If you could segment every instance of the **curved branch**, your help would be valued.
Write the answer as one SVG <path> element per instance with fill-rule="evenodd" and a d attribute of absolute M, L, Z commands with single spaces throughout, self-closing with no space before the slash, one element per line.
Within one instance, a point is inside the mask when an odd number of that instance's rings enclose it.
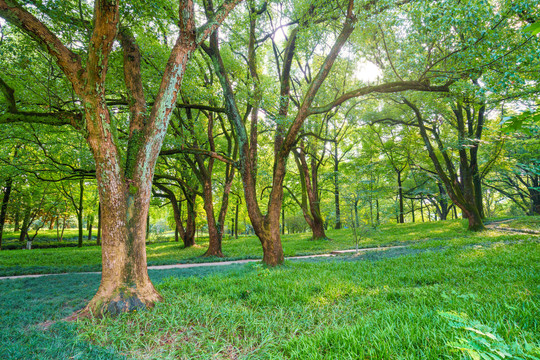
<path fill-rule="evenodd" d="M 202 155 L 213 158 L 236 167 L 237 167 L 237 162 L 233 159 L 225 155 L 216 152 L 203 149 L 195 148 L 183 148 L 181 149 L 162 150 L 159 154 L 159 156 L 165 156 L 177 154 L 187 154 Z"/>
<path fill-rule="evenodd" d="M 428 92 L 449 92 L 449 83 L 443 85 L 435 86 L 430 85 L 428 82 L 410 81 L 401 81 L 397 82 L 393 82 L 377 85 L 363 87 L 346 93 L 332 102 L 320 107 L 310 107 L 308 110 L 308 115 L 319 114 L 328 112 L 333 108 L 341 104 L 350 99 L 373 93 L 391 93 L 400 92 L 408 90 L 412 90 Z"/>
<path fill-rule="evenodd" d="M 27 11 L 14 0 L 0 0 L 0 16 L 18 28 L 36 41 L 47 50 L 47 51 L 54 59 L 73 85 L 76 90 L 82 89 L 83 85 L 83 76 L 85 71 L 82 66 L 80 56 L 70 50 L 62 43 L 58 37 L 54 34 L 41 22 L 33 15 Z"/>
<path fill-rule="evenodd" d="M 64 112 L 49 113 L 29 112 L 20 112 L 0 114 L 0 124 L 7 123 L 15 123 L 19 122 L 24 123 L 35 123 L 56 126 L 70 125 L 80 131 L 83 127 L 83 117 L 81 113 L 69 112 Z"/>

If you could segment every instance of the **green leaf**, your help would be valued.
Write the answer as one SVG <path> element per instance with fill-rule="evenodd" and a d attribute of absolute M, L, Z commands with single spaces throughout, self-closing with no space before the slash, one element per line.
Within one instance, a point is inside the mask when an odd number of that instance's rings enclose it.
<path fill-rule="evenodd" d="M 533 35 L 538 35 L 536 34 L 540 33 L 540 22 L 536 22 L 528 26 L 524 29 L 525 32 L 529 32 Z"/>

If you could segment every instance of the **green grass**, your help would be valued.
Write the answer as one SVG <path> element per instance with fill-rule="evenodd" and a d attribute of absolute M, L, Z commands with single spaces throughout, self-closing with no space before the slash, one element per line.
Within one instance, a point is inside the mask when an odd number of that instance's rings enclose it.
<path fill-rule="evenodd" d="M 83 320 L 77 323 L 67 323 L 60 320 L 84 305 L 97 290 L 100 278 L 98 274 L 71 274 L 46 277 L 0 281 L 0 359 L 335 359 L 466 359 L 474 356 L 507 352 L 525 359 L 540 359 L 540 248 L 538 237 L 489 231 L 478 234 L 468 233 L 460 220 L 436 223 L 389 225 L 362 235 L 361 247 L 408 243 L 410 247 L 361 252 L 337 257 L 290 261 L 278 268 L 270 269 L 258 264 L 167 270 L 150 270 L 150 277 L 165 299 L 152 310 L 112 318 Z M 86 247 L 82 249 L 60 249 L 0 252 L 5 269 L 17 264 L 8 257 L 24 255 L 27 262 L 21 271 L 39 267 L 59 269 L 58 263 L 68 266 L 71 255 L 72 267 L 99 266 L 99 248 Z M 314 242 L 308 240 L 309 234 L 284 236 L 284 247 L 287 254 L 326 252 L 335 248 L 354 247 L 349 230 L 328 233 L 335 240 Z M 204 250 L 204 246 L 184 250 L 176 243 L 159 243 L 148 245 L 149 261 L 164 262 L 181 258 L 194 262 Z M 236 240 L 225 240 L 225 251 L 228 256 L 260 256 L 260 245 L 256 239 L 247 237 Z M 38 254 L 47 254 L 48 263 Z M 44 329 L 43 323 L 52 323 L 51 327 Z"/>
<path fill-rule="evenodd" d="M 462 220 L 451 220 L 443 222 L 383 225 L 376 229 L 364 228 L 360 230 L 359 247 L 373 247 L 412 244 L 416 247 L 425 248 L 444 246 L 458 246 L 488 242 L 517 241 L 530 238 L 531 235 L 518 234 L 496 231 L 489 231 L 481 233 L 471 233 L 466 231 L 466 223 Z M 0 251 L 0 276 L 28 274 L 101 271 L 101 248 L 97 246 L 86 246 L 82 248 L 65 248 Z M 225 237 L 223 244 L 224 258 L 201 258 L 209 244 L 207 238 L 197 239 L 197 245 L 184 250 L 181 243 L 171 242 L 150 243 L 147 247 L 148 265 L 154 265 L 247 259 L 262 259 L 262 250 L 259 240 L 254 236 L 243 236 L 238 239 Z M 284 235 L 282 239 L 285 255 L 292 256 L 328 253 L 335 250 L 353 249 L 355 245 L 351 229 L 327 231 L 331 241 L 312 241 L 309 233 Z"/>
<path fill-rule="evenodd" d="M 32 278 L 0 281 L 0 359 L 5 360 L 18 359 L 22 360 L 37 359 L 56 359 L 60 360 L 71 359 L 91 360 L 100 359 L 107 360 L 126 359 L 119 352 L 112 348 L 93 345 L 77 336 L 77 324 L 60 321 L 82 307 L 96 293 L 100 280 L 100 276 L 96 274 L 69 274 L 51 276 L 44 278 Z M 206 268 L 202 269 L 187 269 L 150 271 L 150 275 L 153 281 L 160 282 L 163 277 L 174 277 L 203 276 L 225 269 Z M 51 325 L 45 330 L 45 324 Z"/>
<path fill-rule="evenodd" d="M 37 243 L 54 243 L 58 242 L 56 229 L 52 230 L 44 229 L 40 229 L 36 238 L 34 242 Z M 3 243 L 7 244 L 14 243 L 19 243 L 19 238 L 20 232 L 8 231 L 4 231 L 3 238 Z M 76 241 L 78 238 L 78 229 L 65 229 L 63 236 L 63 242 L 70 241 Z M 36 230 L 30 230 L 28 235 L 33 236 Z M 84 238 L 86 241 L 88 234 L 85 228 L 84 233 Z M 93 230 L 93 239 L 96 235 L 96 230 Z"/>
<path fill-rule="evenodd" d="M 165 300 L 150 311 L 127 314 L 114 318 L 86 320 L 77 324 L 81 338 L 93 344 L 115 349 L 133 359 L 439 359 L 461 358 L 462 354 L 452 344 L 473 344 L 478 334 L 465 328 L 481 329 L 500 338 L 497 344 L 490 337 L 483 340 L 489 344 L 484 349 L 510 348 L 517 355 L 520 351 L 540 358 L 540 246 L 535 243 L 509 245 L 495 244 L 488 247 L 431 251 L 385 259 L 381 256 L 378 261 L 355 261 L 363 258 L 346 257 L 336 261 L 289 262 L 279 269 L 268 269 L 258 265 L 248 265 L 233 272 L 212 274 L 206 277 L 167 278 L 157 286 Z M 448 319 L 448 313 L 467 318 L 466 325 L 460 326 Z"/>
<path fill-rule="evenodd" d="M 532 217 L 529 216 L 525 217 L 521 217 L 497 224 L 497 226 L 504 228 L 523 229 L 528 229 L 538 231 L 540 231 L 540 216 L 536 216 Z"/>

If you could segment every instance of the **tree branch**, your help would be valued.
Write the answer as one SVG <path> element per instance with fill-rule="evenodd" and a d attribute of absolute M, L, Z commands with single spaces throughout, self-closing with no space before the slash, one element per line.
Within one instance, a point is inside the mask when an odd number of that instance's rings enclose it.
<path fill-rule="evenodd" d="M 410 81 L 401 81 L 397 82 L 393 82 L 377 85 L 363 87 L 346 93 L 332 102 L 320 107 L 310 107 L 308 110 L 308 115 L 325 113 L 329 111 L 333 108 L 341 104 L 350 99 L 373 93 L 392 93 L 410 90 L 429 92 L 449 92 L 449 87 L 450 83 L 438 86 L 431 86 L 428 82 Z"/>
<path fill-rule="evenodd" d="M 49 113 L 27 112 L 21 112 L 0 114 L 0 124 L 7 123 L 15 123 L 19 122 L 24 123 L 36 123 L 57 126 L 70 125 L 79 130 L 83 129 L 82 113 L 69 112 L 64 112 Z"/>
<path fill-rule="evenodd" d="M 14 0 L 0 0 L 0 16 L 10 23 L 17 27 L 40 44 L 55 60 L 58 65 L 73 85 L 76 91 L 82 89 L 83 85 L 83 79 L 85 71 L 81 64 L 81 60 L 79 56 L 67 48 L 56 35 L 51 32 L 47 27 L 34 16 L 23 8 Z"/>

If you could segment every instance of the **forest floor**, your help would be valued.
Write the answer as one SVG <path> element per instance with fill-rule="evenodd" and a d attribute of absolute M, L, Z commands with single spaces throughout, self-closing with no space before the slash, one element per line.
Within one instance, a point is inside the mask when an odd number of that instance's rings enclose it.
<path fill-rule="evenodd" d="M 66 275 L 0 281 L 0 359 L 350 359 L 423 358 L 430 359 L 487 356 L 518 356 L 525 359 L 540 359 L 540 238 L 533 234 L 489 230 L 480 234 L 470 234 L 463 230 L 464 224 L 458 221 L 438 223 L 391 225 L 363 235 L 359 245 L 368 243 L 370 247 L 394 245 L 398 247 L 306 259 L 289 260 L 279 269 L 269 269 L 258 263 L 150 270 L 150 277 L 165 299 L 152 310 L 108 318 L 66 322 L 62 320 L 84 305 L 96 291 L 99 284 L 100 274 L 73 273 Z M 311 252 L 328 252 L 328 247 L 355 247 L 348 229 L 332 233 L 334 241 L 317 246 L 307 239 L 290 239 L 289 252 L 301 253 L 300 244 L 312 244 Z M 531 218 L 513 223 L 511 228 L 530 229 L 526 225 L 539 219 Z M 17 253 L 7 250 L 2 256 Z"/>
<path fill-rule="evenodd" d="M 526 239 L 529 234 L 510 232 L 499 229 L 493 229 L 484 233 L 471 233 L 466 231 L 466 220 L 450 220 L 442 222 L 411 223 L 396 225 L 383 225 L 373 228 L 363 225 L 358 231 L 358 248 L 373 248 L 385 246 L 400 246 L 407 245 L 425 247 L 443 246 L 449 242 L 465 245 L 485 242 L 512 241 L 522 237 Z M 0 277 L 35 274 L 86 272 L 99 272 L 101 268 L 101 246 L 89 245 L 81 248 L 73 247 L 0 251 Z M 223 241 L 224 258 L 214 258 L 202 257 L 208 246 L 208 238 L 198 238 L 195 246 L 187 248 L 167 237 L 164 236 L 147 245 L 148 266 L 231 261 L 250 259 L 260 260 L 262 256 L 260 241 L 254 236 L 241 236 L 237 239 L 227 236 Z M 327 230 L 327 235 L 332 241 L 312 241 L 310 233 L 291 234 L 283 235 L 282 240 L 285 257 L 327 254 L 335 251 L 355 249 L 356 243 L 351 229 Z M 540 217 L 522 217 L 500 225 L 520 229 L 540 230 Z M 55 236 L 56 230 L 41 232 L 45 240 Z"/>

